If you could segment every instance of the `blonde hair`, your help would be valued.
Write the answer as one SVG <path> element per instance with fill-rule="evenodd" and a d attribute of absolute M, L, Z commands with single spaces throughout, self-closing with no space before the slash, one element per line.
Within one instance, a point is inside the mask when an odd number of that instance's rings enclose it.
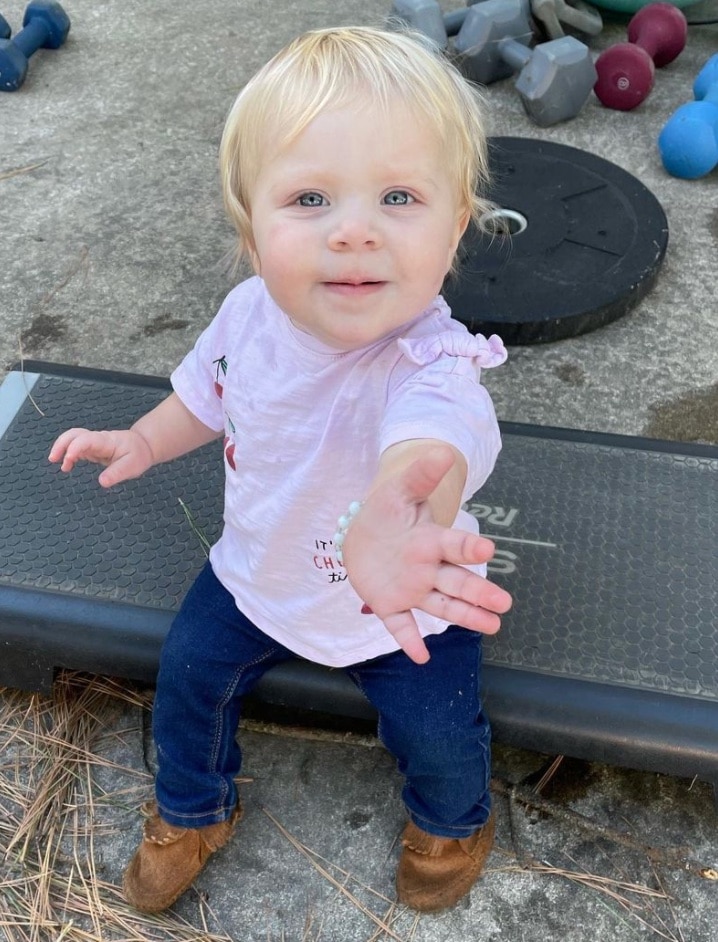
<path fill-rule="evenodd" d="M 228 115 L 220 147 L 220 169 L 225 207 L 239 237 L 237 256 L 239 261 L 253 250 L 251 198 L 269 139 L 280 148 L 289 145 L 322 110 L 368 101 L 386 109 L 397 98 L 405 103 L 434 130 L 446 156 L 447 168 L 455 183 L 458 208 L 476 221 L 489 207 L 482 195 L 488 181 L 487 148 L 483 103 L 477 91 L 426 37 L 409 31 L 392 32 L 366 27 L 313 30 L 293 40 L 262 67 L 241 91 Z"/>

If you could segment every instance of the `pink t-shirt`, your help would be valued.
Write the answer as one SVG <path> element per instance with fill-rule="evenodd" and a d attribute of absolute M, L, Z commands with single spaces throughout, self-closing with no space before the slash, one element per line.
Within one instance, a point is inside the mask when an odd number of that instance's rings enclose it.
<path fill-rule="evenodd" d="M 211 429 L 224 430 L 226 483 L 223 533 L 209 555 L 215 574 L 234 597 L 240 610 L 262 631 L 302 657 L 331 666 L 346 666 L 396 650 L 397 644 L 376 616 L 361 613 L 362 604 L 338 561 L 332 540 L 338 518 L 353 500 L 362 500 L 374 476 L 381 453 L 394 443 L 417 438 L 439 439 L 454 446 L 465 456 L 469 470 L 463 500 L 470 498 L 488 478 L 500 449 L 500 437 L 491 399 L 479 382 L 480 367 L 499 365 L 507 356 L 500 339 L 474 336 L 454 319 L 440 296 L 417 318 L 368 347 L 342 353 L 298 330 L 274 303 L 260 278 L 253 277 L 236 287 L 171 378 L 174 390 L 190 411 Z M 422 636 L 443 631 L 448 623 L 420 612 L 415 613 Z M 454 526 L 477 532 L 478 522 L 462 510 Z"/>

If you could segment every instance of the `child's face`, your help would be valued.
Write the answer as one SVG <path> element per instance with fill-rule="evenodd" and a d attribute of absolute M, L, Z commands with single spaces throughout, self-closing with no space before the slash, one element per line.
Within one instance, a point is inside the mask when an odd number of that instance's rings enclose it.
<path fill-rule="evenodd" d="M 296 326 L 338 350 L 356 349 L 369 344 L 416 317 L 438 294 L 468 220 L 468 213 L 460 211 L 439 140 L 399 100 L 386 111 L 372 108 L 327 110 L 316 117 L 298 137 L 275 155 L 270 145 L 253 193 L 251 217 L 255 244 L 251 259 L 276 303 L 292 318 Z"/>

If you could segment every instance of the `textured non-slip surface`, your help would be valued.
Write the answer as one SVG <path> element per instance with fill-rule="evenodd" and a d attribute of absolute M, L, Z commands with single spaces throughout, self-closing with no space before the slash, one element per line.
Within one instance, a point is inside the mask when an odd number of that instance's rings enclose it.
<path fill-rule="evenodd" d="M 503 451 L 491 480 L 469 506 L 498 547 L 492 575 L 515 595 L 514 608 L 497 637 L 487 640 L 486 662 L 519 669 L 714 700 L 718 699 L 717 655 L 718 596 L 714 577 L 718 567 L 717 449 L 662 451 L 660 444 L 583 435 L 513 426 L 505 430 Z M 205 558 L 199 537 L 187 518 L 182 502 L 208 540 L 217 537 L 221 523 L 222 463 L 220 446 L 211 446 L 108 492 L 96 484 L 97 468 L 81 465 L 68 477 L 46 461 L 53 437 L 69 425 L 124 426 L 165 396 L 164 388 L 94 378 L 42 375 L 16 413 L 0 442 L 0 605 L 4 587 L 55 593 L 81 604 L 100 600 L 174 611 Z"/>
<path fill-rule="evenodd" d="M 69 477 L 46 461 L 53 439 L 67 427 L 125 427 L 160 401 L 168 392 L 162 389 L 42 375 L 31 394 L 43 417 L 28 398 L 0 443 L 0 487 L 4 496 L 0 508 L 0 584 L 53 591 L 79 598 L 127 602 L 169 610 L 176 609 L 204 560 L 200 539 L 189 524 L 181 500 L 209 540 L 217 537 L 221 520 L 222 486 L 221 452 L 208 448 L 151 471 L 144 479 L 104 491 L 96 482 L 98 467 L 79 464 Z"/>
<path fill-rule="evenodd" d="M 488 659 L 497 664 L 718 699 L 718 598 L 715 575 L 718 570 L 718 450 L 710 457 L 654 450 L 611 445 L 566 439 L 504 434 L 504 449 L 495 473 L 481 493 L 481 514 L 489 504 L 518 510 L 508 527 L 485 520 L 483 530 L 497 540 L 498 556 L 517 568 L 505 580 L 515 599 L 513 612 L 505 621 L 505 629 L 487 644 Z"/>

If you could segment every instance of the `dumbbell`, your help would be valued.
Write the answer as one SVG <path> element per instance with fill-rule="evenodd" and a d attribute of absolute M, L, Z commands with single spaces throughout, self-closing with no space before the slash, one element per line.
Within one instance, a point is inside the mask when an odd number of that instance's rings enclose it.
<path fill-rule="evenodd" d="M 481 84 L 490 84 L 520 71 L 515 85 L 527 113 L 536 124 L 548 126 L 576 116 L 586 101 L 596 80 L 596 74 L 588 48 L 574 37 L 566 36 L 528 48 L 533 36 L 525 4 L 518 0 L 484 0 L 484 2 L 471 6 L 455 42 L 455 48 L 462 57 L 461 68 L 469 78 Z"/>
<path fill-rule="evenodd" d="M 468 8 L 461 8 L 444 14 L 438 0 L 395 0 L 390 10 L 387 25 L 391 28 L 397 25 L 405 25 L 426 35 L 436 43 L 442 49 L 446 48 L 449 37 L 457 34 L 466 17 Z"/>
<path fill-rule="evenodd" d="M 427 35 L 441 48 L 446 48 L 449 38 L 458 34 L 467 16 L 468 8 L 481 0 L 467 0 L 467 6 L 443 14 L 438 0 L 394 0 L 387 23 L 391 27 L 400 22 Z M 531 11 L 541 22 L 545 33 L 551 39 L 565 35 L 564 23 L 579 34 L 594 36 L 601 32 L 603 22 L 599 12 L 581 0 L 530 0 Z"/>
<path fill-rule="evenodd" d="M 603 21 L 600 12 L 590 5 L 579 0 L 531 0 L 531 8 L 533 16 L 540 22 L 544 33 L 551 39 L 559 38 L 567 33 L 564 26 L 568 26 L 571 33 L 581 36 L 592 37 L 597 35 L 602 31 Z"/>
<path fill-rule="evenodd" d="M 607 107 L 618 110 L 631 110 L 643 102 L 653 87 L 656 67 L 661 68 L 673 61 L 685 47 L 687 35 L 687 24 L 685 16 L 678 8 L 667 2 L 650 3 L 638 11 L 628 24 L 628 42 L 616 44 L 601 53 L 596 62 L 598 78 L 594 90 L 598 98 Z"/>
<path fill-rule="evenodd" d="M 0 39 L 9 39 L 11 35 L 11 30 L 10 26 L 3 16 L 0 13 Z"/>
<path fill-rule="evenodd" d="M 707 62 L 696 77 L 693 87 L 695 100 L 681 105 L 666 123 L 659 135 L 658 146 L 664 168 L 674 176 L 686 179 L 695 179 L 706 175 L 718 165 L 718 54 L 714 54 Z"/>
<path fill-rule="evenodd" d="M 387 22 L 388 26 L 404 25 L 421 32 L 429 37 L 442 49 L 446 47 L 448 38 L 440 5 L 436 0 L 394 0 Z"/>
<path fill-rule="evenodd" d="M 26 77 L 29 57 L 41 48 L 57 49 L 64 43 L 70 28 L 70 20 L 60 4 L 51 0 L 36 0 L 28 4 L 23 19 L 23 28 L 11 39 L 0 39 L 0 91 L 15 91 L 22 85 Z"/>

